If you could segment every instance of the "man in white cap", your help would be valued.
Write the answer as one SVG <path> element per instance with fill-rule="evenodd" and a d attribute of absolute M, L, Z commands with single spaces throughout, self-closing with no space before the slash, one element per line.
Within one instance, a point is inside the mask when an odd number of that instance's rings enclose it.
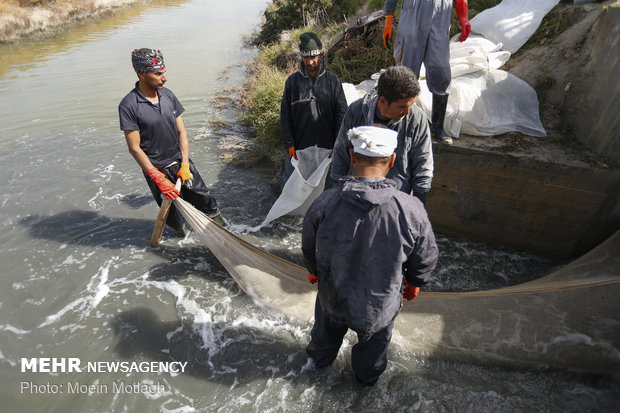
<path fill-rule="evenodd" d="M 425 209 L 420 200 L 398 190 L 394 181 L 385 177 L 394 164 L 397 132 L 386 128 L 374 126 L 361 126 L 349 130 L 347 134 L 352 147 L 349 153 L 356 175 L 341 178 L 337 186 L 326 191 L 317 198 L 305 215 L 302 234 L 302 249 L 311 284 L 318 282 L 318 292 L 315 307 L 315 322 L 306 351 L 318 367 L 328 366 L 335 360 L 344 336 L 349 328 L 357 332 L 358 342 L 352 347 L 351 362 L 357 381 L 364 386 L 372 386 L 387 367 L 387 350 L 390 342 L 394 320 L 401 307 L 401 292 L 407 300 L 417 297 L 420 287 L 428 281 L 435 267 L 438 255 L 434 234 Z"/>

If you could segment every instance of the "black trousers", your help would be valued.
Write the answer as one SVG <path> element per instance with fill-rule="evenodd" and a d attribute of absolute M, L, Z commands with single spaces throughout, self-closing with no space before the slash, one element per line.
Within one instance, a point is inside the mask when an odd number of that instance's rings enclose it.
<path fill-rule="evenodd" d="M 373 385 L 385 370 L 387 366 L 387 352 L 391 339 L 394 320 L 388 326 L 369 336 L 365 336 L 358 333 L 358 343 L 353 346 L 351 357 L 352 367 L 358 382 L 363 385 Z M 323 313 L 319 299 L 318 294 L 315 305 L 315 321 L 311 333 L 311 341 L 305 351 L 315 362 L 318 367 L 324 367 L 330 365 L 336 358 L 344 337 L 348 330 L 348 325 L 332 320 Z"/>
<path fill-rule="evenodd" d="M 190 171 L 193 176 L 192 180 L 191 189 L 186 185 L 182 185 L 181 190 L 181 197 L 199 210 L 207 215 L 214 215 L 217 211 L 217 203 L 199 174 L 194 165 L 190 159 Z M 166 223 L 166 224 L 176 230 L 181 228 L 184 220 L 180 212 L 175 207 L 172 203 Z M 176 183 L 177 177 L 177 173 L 181 165 L 180 161 L 164 168 L 158 168 L 171 182 Z M 162 194 L 155 182 L 144 173 L 148 185 L 158 205 L 162 204 Z"/>

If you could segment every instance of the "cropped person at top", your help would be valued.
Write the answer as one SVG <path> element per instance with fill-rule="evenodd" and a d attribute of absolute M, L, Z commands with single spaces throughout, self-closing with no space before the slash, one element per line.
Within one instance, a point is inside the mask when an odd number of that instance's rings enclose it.
<path fill-rule="evenodd" d="M 162 53 L 158 50 L 142 48 L 134 50 L 131 54 L 131 61 L 138 78 L 134 88 L 123 98 L 118 107 L 120 122 L 120 128 L 124 133 L 129 151 L 141 168 L 151 191 L 159 206 L 162 201 L 162 195 L 171 200 L 180 196 L 211 218 L 220 224 L 224 224 L 216 200 L 211 194 L 194 165 L 189 156 L 189 145 L 186 130 L 181 116 L 185 110 L 172 91 L 164 87 L 167 80 L 166 69 Z M 179 211 L 172 204 L 166 223 L 177 232 L 177 236 L 184 236 L 184 220 Z M 180 192 L 175 189 L 176 178 L 181 178 L 183 184 Z"/>
<path fill-rule="evenodd" d="M 321 148 L 332 149 L 347 106 L 345 95 L 340 81 L 336 75 L 325 68 L 324 53 L 321 42 L 316 34 L 311 32 L 301 33 L 299 46 L 301 59 L 299 71 L 294 73 L 287 78 L 281 104 L 280 124 L 281 138 L 288 155 L 284 173 L 282 187 L 286 182 L 294 170 L 290 159 L 296 157 L 295 152 L 315 145 Z M 327 182 L 325 187 L 330 187 L 331 183 Z"/>
<path fill-rule="evenodd" d="M 443 127 L 448 100 L 448 90 L 451 80 L 449 41 L 449 34 L 452 17 L 453 2 L 457 14 L 461 31 L 459 41 L 464 42 L 471 32 L 471 25 L 468 19 L 468 4 L 466 0 L 403 0 L 394 49 L 394 58 L 397 65 L 403 65 L 409 67 L 419 78 L 422 62 L 425 66 L 427 87 L 432 94 L 432 114 L 431 118 L 432 128 L 431 132 L 434 139 L 446 144 L 453 144 L 452 138 L 445 133 Z M 393 17 L 398 0 L 386 0 L 384 7 L 386 15 L 383 40 L 386 47 L 390 47 L 392 37 Z"/>

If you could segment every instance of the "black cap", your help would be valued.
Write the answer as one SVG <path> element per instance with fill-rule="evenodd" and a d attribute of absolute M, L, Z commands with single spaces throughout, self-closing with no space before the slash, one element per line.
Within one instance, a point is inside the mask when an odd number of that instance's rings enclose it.
<path fill-rule="evenodd" d="M 300 55 L 303 57 L 317 56 L 323 53 L 322 44 L 318 37 L 315 33 L 311 32 L 305 32 L 300 35 L 300 44 L 299 42 Z"/>

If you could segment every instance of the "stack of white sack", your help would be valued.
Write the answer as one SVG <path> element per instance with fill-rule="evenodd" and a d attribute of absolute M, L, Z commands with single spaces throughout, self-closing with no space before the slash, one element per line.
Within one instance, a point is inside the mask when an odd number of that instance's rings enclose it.
<path fill-rule="evenodd" d="M 538 28 L 543 18 L 560 0 L 505 0 L 496 6 L 480 13 L 471 20 L 472 33 L 465 42 L 458 42 L 456 35 L 450 42 L 450 64 L 452 72 L 452 81 L 448 91 L 449 97 L 444 126 L 445 133 L 457 138 L 461 133 L 478 136 L 491 136 L 514 131 L 536 137 L 545 137 L 546 133 L 540 120 L 538 99 L 535 91 L 530 85 L 510 73 L 499 69 L 509 60 L 510 56 L 524 44 Z M 369 79 L 356 86 L 344 82 L 343 86 L 349 104 L 375 88 L 379 76 L 378 72 Z M 426 86 L 424 65 L 422 66 L 420 76 L 421 92 L 417 103 L 421 107 L 431 119 L 432 95 Z"/>

